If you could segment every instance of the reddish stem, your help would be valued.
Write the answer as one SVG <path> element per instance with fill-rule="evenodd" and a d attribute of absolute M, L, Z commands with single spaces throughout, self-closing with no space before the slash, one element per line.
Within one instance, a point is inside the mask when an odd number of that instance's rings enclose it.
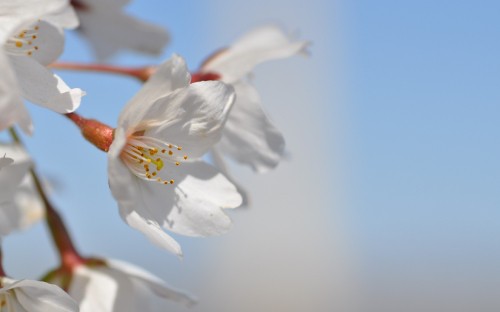
<path fill-rule="evenodd" d="M 0 277 L 4 277 L 7 276 L 4 270 L 3 265 L 3 251 L 0 246 Z"/>
<path fill-rule="evenodd" d="M 95 72 L 100 72 L 123 75 L 133 77 L 143 82 L 147 81 L 147 79 L 155 72 L 155 67 L 149 66 L 134 68 L 130 68 L 118 66 L 99 64 L 84 64 L 68 62 L 58 62 L 50 65 L 50 67 L 57 69 L 68 70 L 88 71 Z"/>

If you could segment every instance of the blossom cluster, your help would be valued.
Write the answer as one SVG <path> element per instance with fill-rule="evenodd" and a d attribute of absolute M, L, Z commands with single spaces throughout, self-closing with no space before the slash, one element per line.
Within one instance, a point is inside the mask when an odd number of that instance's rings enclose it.
<path fill-rule="evenodd" d="M 34 169 L 35 158 L 28 154 L 16 129 L 20 128 L 27 136 L 36 131 L 24 101 L 43 107 L 69 119 L 81 130 L 82 137 L 107 154 L 109 187 L 123 221 L 131 227 L 143 233 L 151 242 L 181 258 L 183 253 L 180 245 L 169 233 L 188 236 L 203 237 L 223 234 L 231 228 L 231 220 L 224 210 L 247 206 L 249 194 L 238 184 L 236 177 L 229 173 L 225 161 L 229 158 L 252 169 L 255 173 L 264 173 L 275 168 L 282 158 L 285 146 L 284 137 L 263 111 L 259 95 L 251 80 L 251 72 L 256 65 L 266 61 L 305 53 L 309 42 L 292 39 L 276 26 L 263 26 L 251 31 L 229 46 L 209 56 L 197 71 L 189 72 L 186 60 L 177 54 L 157 65 L 138 68 L 117 67 L 102 64 L 122 49 L 158 56 L 169 41 L 169 34 L 162 28 L 134 18 L 123 10 L 127 1 L 107 0 L 11 0 L 0 3 L 0 42 L 3 46 L 0 52 L 0 131 L 9 133 L 11 142 L 0 142 L 0 234 L 2 238 L 14 231 L 22 230 L 41 220 L 45 220 L 62 263 L 39 280 L 16 280 L 8 276 L 0 264 L 0 311 L 4 306 L 9 311 L 157 311 L 147 303 L 152 296 L 175 301 L 188 306 L 196 302 L 193 296 L 172 287 L 145 270 L 118 260 L 83 256 L 77 250 L 61 217 L 50 201 L 47 185 Z M 89 70 L 128 75 L 136 78 L 144 85 L 123 107 L 115 129 L 97 120 L 84 118 L 77 111 L 80 105 L 85 105 L 85 89 L 67 85 L 63 78 L 53 73 L 53 69 L 64 70 Z M 99 64 L 62 63 L 57 60 L 65 48 L 64 35 L 66 31 L 75 31 L 88 41 Z"/>

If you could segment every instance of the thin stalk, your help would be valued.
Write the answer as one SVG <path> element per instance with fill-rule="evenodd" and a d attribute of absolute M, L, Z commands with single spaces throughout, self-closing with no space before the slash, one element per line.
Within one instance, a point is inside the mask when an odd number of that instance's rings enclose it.
<path fill-rule="evenodd" d="M 30 173 L 33 179 L 37 192 L 44 204 L 46 212 L 46 223 L 50 231 L 51 236 L 60 256 L 61 264 L 62 267 L 70 270 L 77 265 L 84 263 L 84 259 L 80 255 L 76 249 L 61 216 L 59 214 L 54 208 L 47 196 L 44 190 L 41 182 L 34 168 L 30 168 Z M 22 141 L 14 128 L 10 128 L 9 131 L 11 136 L 16 143 L 23 145 Z"/>
<path fill-rule="evenodd" d="M 150 66 L 142 67 L 138 67 L 134 68 L 110 65 L 98 64 L 86 64 L 70 62 L 57 62 L 50 65 L 51 68 L 63 70 L 87 71 L 92 72 L 99 72 L 111 74 L 115 74 L 133 77 L 143 82 L 147 80 L 152 73 L 154 72 L 155 68 Z"/>

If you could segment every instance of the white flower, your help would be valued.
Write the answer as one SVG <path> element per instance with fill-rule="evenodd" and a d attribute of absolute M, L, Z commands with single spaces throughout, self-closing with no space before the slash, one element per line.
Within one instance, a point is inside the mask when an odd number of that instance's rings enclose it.
<path fill-rule="evenodd" d="M 27 199 L 32 198 L 34 194 L 30 192 L 31 196 L 28 196 L 25 189 L 20 188 L 21 181 L 28 179 L 27 172 L 32 167 L 32 162 L 29 156 L 22 147 L 15 144 L 8 145 L 2 144 L 0 147 L 0 153 L 8 154 L 12 159 L 12 163 L 8 166 L 3 168 L 0 172 L 0 237 L 6 235 L 15 230 L 21 230 L 31 225 L 42 217 L 42 213 L 43 207 L 39 204 L 28 204 Z"/>
<path fill-rule="evenodd" d="M 12 158 L 6 157 L 6 152 L 2 158 L 0 158 L 0 170 L 4 167 L 11 165 L 14 161 Z"/>
<path fill-rule="evenodd" d="M 61 312 L 78 311 L 78 304 L 66 293 L 58 287 L 44 282 L 29 280 L 16 281 L 6 277 L 0 277 L 0 283 L 2 287 L 0 290 L 0 310 L 12 312 Z"/>
<path fill-rule="evenodd" d="M 138 52 L 152 54 L 156 55 L 161 53 L 163 48 L 169 40 L 169 36 L 166 30 L 160 27 L 144 22 L 124 13 L 123 8 L 129 1 L 117 0 L 72 0 L 71 2 L 79 17 L 80 21 L 80 26 L 78 29 L 91 43 L 97 58 L 102 60 L 110 57 L 121 49 L 128 49 Z"/>
<path fill-rule="evenodd" d="M 190 77 L 183 59 L 175 55 L 171 60 L 163 64 L 129 103 L 121 113 L 113 142 L 110 147 L 108 167 L 110 188 L 119 205 L 122 218 L 131 226 L 141 231 L 156 244 L 180 256 L 182 255 L 181 249 L 177 242 L 163 231 L 162 227 L 179 234 L 191 236 L 205 236 L 221 234 L 229 229 L 231 221 L 221 208 L 235 208 L 241 204 L 241 197 L 231 183 L 213 167 L 199 159 L 219 140 L 224 123 L 234 100 L 234 93 L 232 88 L 220 82 L 213 81 L 190 84 Z"/>
<path fill-rule="evenodd" d="M 125 312 L 129 311 L 133 312 L 138 311 L 144 312 L 165 311 L 164 307 L 156 307 L 152 304 L 155 300 L 163 303 L 168 300 L 183 304 L 188 306 L 194 304 L 196 300 L 184 293 L 169 286 L 157 277 L 146 271 L 140 268 L 124 262 L 109 259 L 104 261 L 104 264 L 88 265 L 79 265 L 73 272 L 67 293 L 79 303 L 81 312 Z"/>
<path fill-rule="evenodd" d="M 80 105 L 81 97 L 85 94 L 79 89 L 71 89 L 57 76 L 48 70 L 45 66 L 55 61 L 63 51 L 64 43 L 64 37 L 61 27 L 74 26 L 78 24 L 76 17 L 66 1 L 58 0 L 28 0 L 24 1 L 5 1 L 0 4 L 0 44 L 4 45 L 0 52 L 0 65 L 2 72 L 0 79 L 0 131 L 17 122 L 25 132 L 31 133 L 32 129 L 31 120 L 22 102 L 21 96 L 34 103 L 61 113 L 67 113 L 73 111 Z"/>
<path fill-rule="evenodd" d="M 272 26 L 265 26 L 254 30 L 238 40 L 229 48 L 220 51 L 208 59 L 203 65 L 200 71 L 200 75 L 211 73 L 219 76 L 219 80 L 231 84 L 234 88 L 237 95 L 237 99 L 229 117 L 220 142 L 216 147 L 216 153 L 221 153 L 231 157 L 241 163 L 248 165 L 258 172 L 264 172 L 275 167 L 280 161 L 284 148 L 284 138 L 267 117 L 260 104 L 261 100 L 255 88 L 245 79 L 257 64 L 270 60 L 288 57 L 300 53 L 304 53 L 309 43 L 304 41 L 291 41 L 279 28 Z"/>

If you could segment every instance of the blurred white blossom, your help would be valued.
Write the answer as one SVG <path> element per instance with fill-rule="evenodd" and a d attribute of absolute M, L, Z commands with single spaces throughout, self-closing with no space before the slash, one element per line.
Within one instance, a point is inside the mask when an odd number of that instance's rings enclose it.
<path fill-rule="evenodd" d="M 64 312 L 79 311 L 78 304 L 65 292 L 57 286 L 43 282 L 30 280 L 22 280 L 18 281 L 5 277 L 0 277 L 0 283 L 2 287 L 0 290 L 0 307 L 1 311 L 18 312 Z"/>
<path fill-rule="evenodd" d="M 79 303 L 81 312 L 132 312 L 139 311 L 143 312 L 166 311 L 163 305 L 158 306 L 154 304 L 156 300 L 160 299 L 159 301 L 164 304 L 166 300 L 176 302 L 188 306 L 193 304 L 197 301 L 189 295 L 181 291 L 175 289 L 169 286 L 159 278 L 144 270 L 131 264 L 115 260 L 105 259 L 104 264 L 94 265 L 79 265 L 73 272 L 67 293 Z"/>
<path fill-rule="evenodd" d="M 4 236 L 13 231 L 25 229 L 43 217 L 43 207 L 31 185 L 29 191 L 25 190 L 28 186 L 19 187 L 24 178 L 24 184 L 29 182 L 28 170 L 32 167 L 32 162 L 29 156 L 23 148 L 16 144 L 0 144 L 0 153 L 9 155 L 13 160 L 12 164 L 3 168 L 0 172 L 0 236 Z"/>
<path fill-rule="evenodd" d="M 2 158 L 0 158 L 0 170 L 4 167 L 11 165 L 14 161 L 12 158 L 6 156 L 6 152 Z"/>
<path fill-rule="evenodd" d="M 212 73 L 220 76 L 219 80 L 231 84 L 234 88 L 237 95 L 237 99 L 231 112 L 224 130 L 221 140 L 214 149 L 219 168 L 224 169 L 223 160 L 218 154 L 226 155 L 244 164 L 248 165 L 254 170 L 261 173 L 273 168 L 279 163 L 284 149 L 285 142 L 282 135 L 271 122 L 261 107 L 261 101 L 257 92 L 247 79 L 254 67 L 263 62 L 270 60 L 284 58 L 305 52 L 309 43 L 305 41 L 292 40 L 281 30 L 274 26 L 263 26 L 248 33 L 235 42 L 231 47 L 222 50 L 209 57 L 202 66 L 200 72 L 202 74 Z"/>
<path fill-rule="evenodd" d="M 169 40 L 169 36 L 166 30 L 161 27 L 142 21 L 126 14 L 123 8 L 130 0 L 72 0 L 71 3 L 75 9 L 80 19 L 80 26 L 78 29 L 91 44 L 97 58 L 102 60 L 110 57 L 122 49 L 126 49 L 138 52 L 156 55 L 160 54 L 162 50 Z"/>

